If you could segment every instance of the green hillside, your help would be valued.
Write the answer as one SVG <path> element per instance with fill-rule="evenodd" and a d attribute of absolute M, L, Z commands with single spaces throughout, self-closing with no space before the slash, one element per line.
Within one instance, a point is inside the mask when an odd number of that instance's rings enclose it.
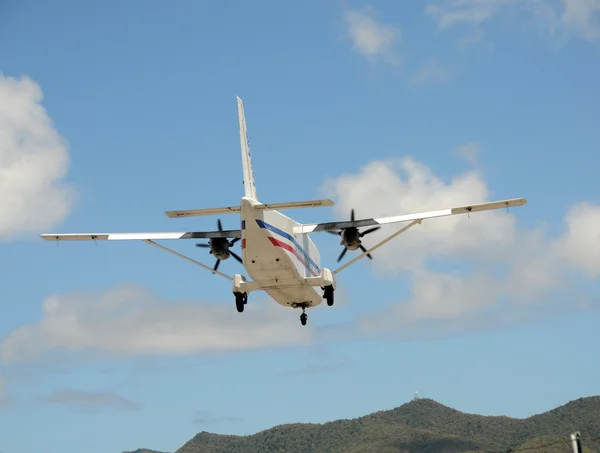
<path fill-rule="evenodd" d="M 568 439 L 571 432 L 577 431 L 581 433 L 585 453 L 600 453 L 600 396 L 578 399 L 548 412 L 523 419 L 517 419 L 501 416 L 483 416 L 463 413 L 429 399 L 419 399 L 390 410 L 382 411 L 352 420 L 341 420 L 320 424 L 291 424 L 279 426 L 248 436 L 221 435 L 204 432 L 199 433 L 174 453 L 454 453 L 481 452 L 498 453 L 524 451 L 543 453 L 572 453 Z M 152 452 L 149 450 L 140 450 L 136 453 Z"/>

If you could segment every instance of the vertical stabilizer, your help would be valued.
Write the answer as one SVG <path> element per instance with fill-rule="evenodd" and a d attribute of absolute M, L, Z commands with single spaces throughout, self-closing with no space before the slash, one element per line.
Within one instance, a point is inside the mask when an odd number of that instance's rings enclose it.
<path fill-rule="evenodd" d="M 249 146 L 247 134 L 247 130 L 243 104 L 242 100 L 238 97 L 237 97 L 240 137 L 243 172 L 243 181 L 245 192 L 245 196 L 254 200 L 258 201 L 256 190 Z"/>

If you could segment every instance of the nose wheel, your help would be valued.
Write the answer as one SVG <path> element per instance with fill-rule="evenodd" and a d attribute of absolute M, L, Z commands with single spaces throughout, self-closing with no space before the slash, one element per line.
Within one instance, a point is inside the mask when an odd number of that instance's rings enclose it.
<path fill-rule="evenodd" d="M 302 310 L 302 314 L 300 315 L 300 319 L 301 323 L 303 326 L 306 325 L 307 321 L 307 315 L 305 311 L 305 309 L 303 306 Z"/>
<path fill-rule="evenodd" d="M 301 308 L 302 310 L 302 314 L 300 315 L 300 319 L 301 323 L 303 326 L 307 324 L 307 319 L 306 308 L 307 308 L 311 307 L 307 303 L 301 302 L 303 303 L 293 303 L 292 302 L 291 307 L 295 309 Z"/>

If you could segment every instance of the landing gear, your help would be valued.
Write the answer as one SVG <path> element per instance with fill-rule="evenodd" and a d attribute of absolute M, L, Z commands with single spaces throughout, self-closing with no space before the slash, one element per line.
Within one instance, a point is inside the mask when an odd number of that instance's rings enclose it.
<path fill-rule="evenodd" d="M 334 302 L 334 289 L 332 285 L 328 285 L 330 286 L 326 286 L 322 289 L 324 290 L 323 297 L 326 301 L 328 306 L 333 306 Z"/>
<path fill-rule="evenodd" d="M 245 304 L 247 304 L 247 297 L 248 299 L 247 293 L 244 293 L 234 292 L 235 298 L 236 307 L 238 312 L 243 312 Z"/>
<path fill-rule="evenodd" d="M 305 303 L 293 303 L 292 302 L 291 307 L 295 309 L 300 308 L 302 309 L 302 314 L 300 315 L 300 319 L 302 326 L 306 325 L 307 321 L 306 307 L 307 309 L 311 306 Z"/>
<path fill-rule="evenodd" d="M 302 314 L 300 315 L 300 319 L 301 323 L 303 326 L 306 325 L 307 321 L 307 315 L 305 311 L 305 309 L 303 306 L 302 310 Z"/>

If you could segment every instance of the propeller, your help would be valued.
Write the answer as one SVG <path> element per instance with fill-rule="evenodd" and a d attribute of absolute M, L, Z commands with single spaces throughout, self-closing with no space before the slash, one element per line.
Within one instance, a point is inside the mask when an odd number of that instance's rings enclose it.
<path fill-rule="evenodd" d="M 357 227 L 351 227 L 336 231 L 327 231 L 331 234 L 337 235 L 342 237 L 340 244 L 344 246 L 344 248 L 336 261 L 340 262 L 349 248 L 353 250 L 360 248 L 363 253 L 368 250 L 361 244 L 361 238 L 381 228 L 380 226 L 376 226 L 361 232 L 359 231 Z M 350 221 L 355 221 L 355 213 L 354 209 L 351 209 Z M 368 259 L 372 259 L 372 255 L 367 254 Z"/>
<path fill-rule="evenodd" d="M 208 243 L 197 243 L 196 246 L 203 248 L 210 248 L 209 253 L 214 255 L 218 258 L 212 270 L 217 270 L 221 261 L 228 258 L 229 256 L 233 256 L 238 262 L 243 264 L 242 258 L 230 249 L 234 244 L 240 240 L 240 238 L 235 238 L 231 241 L 226 238 L 211 238 Z M 217 220 L 218 231 L 223 231 L 221 220 Z"/>

